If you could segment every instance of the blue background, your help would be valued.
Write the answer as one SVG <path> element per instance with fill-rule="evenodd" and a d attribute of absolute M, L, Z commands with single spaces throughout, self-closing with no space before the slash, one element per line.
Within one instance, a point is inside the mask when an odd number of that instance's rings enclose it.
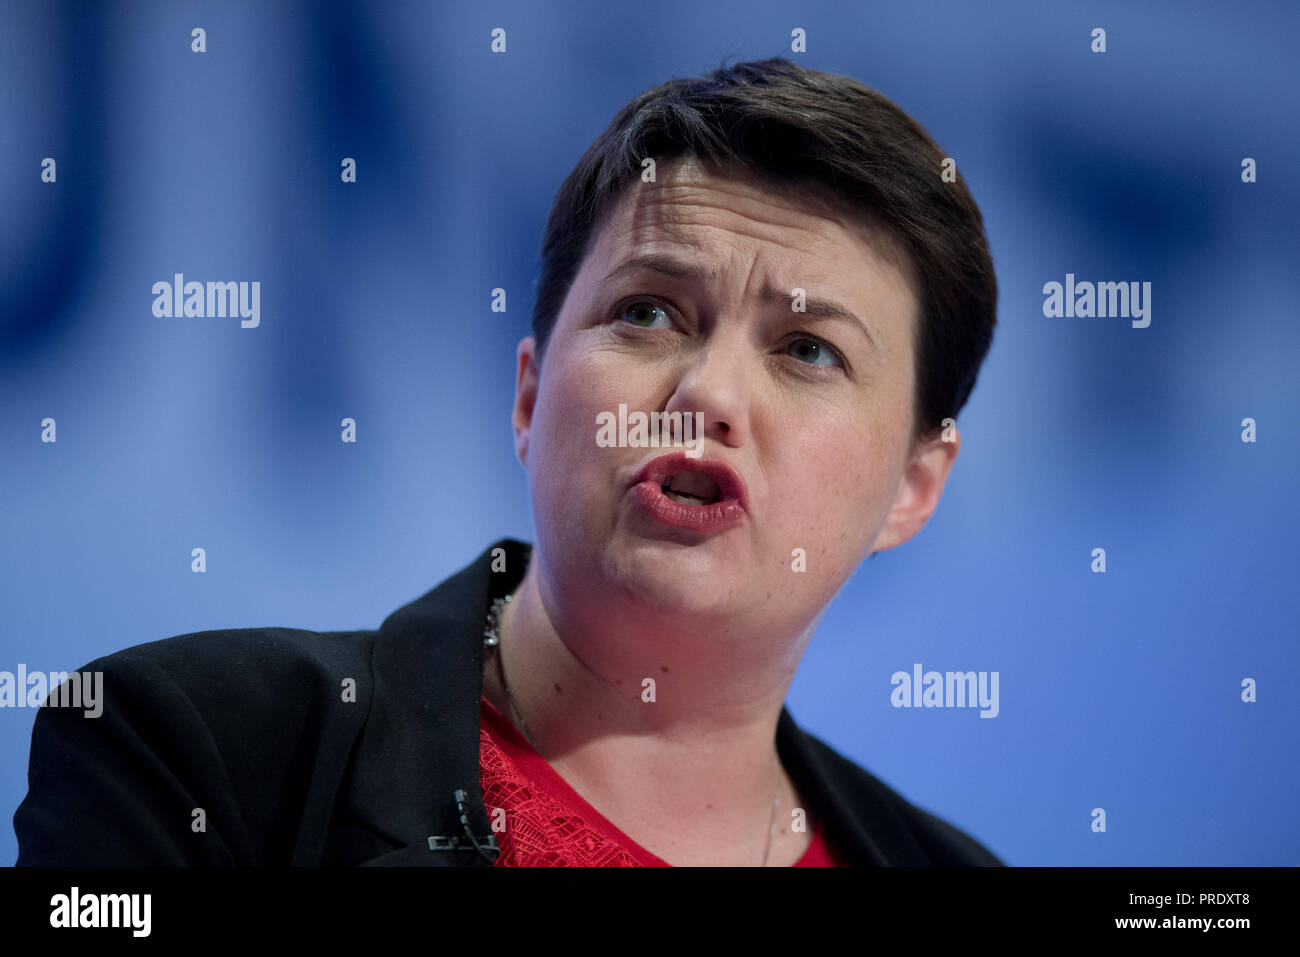
<path fill-rule="evenodd" d="M 557 186 L 619 107 L 649 86 L 730 62 L 776 56 L 864 80 L 914 115 L 958 163 L 984 213 L 1001 286 L 998 332 L 972 399 L 960 418 L 964 446 L 938 513 L 914 541 L 862 565 L 827 613 L 787 699 L 796 720 L 912 799 L 969 831 L 1011 864 L 1258 865 L 1299 862 L 1296 530 L 1300 102 L 1295 53 L 1300 17 L 1294 4 L 1091 4 L 1086 12 L 1030 2 L 977 10 L 963 1 L 893 5 L 761 2 L 378 4 L 0 4 L 0 670 L 69 670 L 127 645 L 210 628 L 281 625 L 321 630 L 370 628 L 506 535 L 533 540 L 525 472 L 515 459 L 510 424 L 516 341 L 526 334 L 542 228 Z M 262 324 L 154 318 L 151 285 L 178 272 L 197 280 L 260 280 Z M 890 675 L 917 662 L 929 669 L 1000 671 L 1000 714 L 890 707 Z M 1153 321 L 1044 319 L 1042 286 L 1070 272 L 1080 279 L 1151 281 Z M 23 795 L 33 709 L 0 710 L 0 808 L 11 814 Z M 340 183 L 341 157 L 357 158 L 358 183 Z M 358 420 L 357 445 L 339 442 L 342 417 Z M 40 443 L 43 417 L 58 419 L 58 444 Z M 12 828 L 2 829 L 0 862 L 17 857 Z M 1107 28 L 1108 53 L 1089 52 L 1094 26 Z M 490 30 L 507 28 L 507 53 L 490 53 Z M 790 52 L 791 28 L 807 29 L 808 53 Z M 189 571 L 194 546 L 207 548 L 207 574 Z M 1240 702 L 1244 676 L 1258 680 L 1258 703 Z M 57 184 L 39 180 L 44 156 L 57 158 Z M 192 27 L 207 29 L 207 53 L 190 52 Z M 1240 182 L 1244 156 L 1257 159 L 1259 182 Z M 1257 419 L 1258 443 L 1242 444 L 1240 421 Z M 491 312 L 490 290 L 507 289 L 508 312 Z M 1092 808 L 1107 809 L 1107 833 L 1091 832 Z M 1096 546 L 1107 549 L 1107 573 L 1089 571 Z"/>

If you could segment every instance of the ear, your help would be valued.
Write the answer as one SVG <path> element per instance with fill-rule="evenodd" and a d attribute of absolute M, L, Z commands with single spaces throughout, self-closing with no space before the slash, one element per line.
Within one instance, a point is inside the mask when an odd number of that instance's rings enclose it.
<path fill-rule="evenodd" d="M 961 440 L 960 434 L 954 426 L 935 438 L 918 442 L 913 449 L 886 519 L 872 547 L 872 552 L 888 549 L 906 542 L 920 530 L 935 511 L 948 476 L 959 451 Z"/>
<path fill-rule="evenodd" d="M 535 360 L 535 339 L 530 335 L 520 341 L 517 348 L 517 377 L 515 401 L 512 416 L 512 420 L 515 436 L 517 457 L 526 468 L 532 416 L 537 396 L 539 370 Z"/>

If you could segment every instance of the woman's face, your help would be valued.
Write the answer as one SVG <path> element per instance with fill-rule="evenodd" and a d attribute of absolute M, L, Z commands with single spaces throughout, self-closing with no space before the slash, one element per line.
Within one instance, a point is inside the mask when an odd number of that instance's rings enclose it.
<path fill-rule="evenodd" d="M 884 237 L 809 196 L 748 179 L 713 175 L 692 158 L 659 167 L 657 183 L 633 182 L 597 234 L 561 308 L 539 373 L 531 337 L 520 344 L 519 384 L 514 418 L 519 454 L 529 472 L 544 590 L 608 609 L 638 607 L 662 620 L 747 634 L 757 629 L 795 633 L 808 627 L 867 553 L 898 544 L 917 531 L 934 508 L 957 447 L 951 442 L 912 449 L 911 435 L 918 300 Z M 686 467 L 721 461 L 741 477 L 747 492 L 744 510 L 724 527 L 696 530 L 665 522 L 637 485 L 644 466 L 673 449 L 603 446 L 596 441 L 602 414 L 618 416 L 620 404 L 628 411 L 702 413 L 702 454 Z M 700 277 L 666 274 L 664 257 L 703 273 Z M 795 289 L 803 294 L 804 312 L 791 307 Z M 658 256 L 660 269 L 632 262 Z"/>

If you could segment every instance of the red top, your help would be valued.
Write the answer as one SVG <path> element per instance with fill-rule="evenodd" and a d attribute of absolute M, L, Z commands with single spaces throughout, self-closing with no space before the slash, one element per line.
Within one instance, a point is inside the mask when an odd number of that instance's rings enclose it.
<path fill-rule="evenodd" d="M 482 698 L 480 744 L 481 786 L 489 817 L 502 851 L 495 866 L 672 866 L 638 845 L 587 802 L 540 756 L 517 730 L 486 698 Z M 813 842 L 794 866 L 840 866 L 840 862 L 826 840 L 819 819 L 814 824 Z M 500 828 L 501 809 L 509 826 Z"/>

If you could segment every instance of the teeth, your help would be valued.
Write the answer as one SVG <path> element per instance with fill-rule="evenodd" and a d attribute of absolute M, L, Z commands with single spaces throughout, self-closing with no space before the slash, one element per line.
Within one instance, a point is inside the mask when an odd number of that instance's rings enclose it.
<path fill-rule="evenodd" d="M 715 481 L 709 476 L 703 473 L 691 471 L 682 471 L 671 477 L 664 487 L 665 492 L 671 491 L 684 494 L 694 500 L 691 504 L 699 503 L 703 504 L 717 501 L 720 496 L 719 489 Z"/>
<path fill-rule="evenodd" d="M 701 506 L 712 503 L 706 500 L 696 496 L 670 490 L 665 493 L 670 500 L 683 504 L 694 506 Z"/>

